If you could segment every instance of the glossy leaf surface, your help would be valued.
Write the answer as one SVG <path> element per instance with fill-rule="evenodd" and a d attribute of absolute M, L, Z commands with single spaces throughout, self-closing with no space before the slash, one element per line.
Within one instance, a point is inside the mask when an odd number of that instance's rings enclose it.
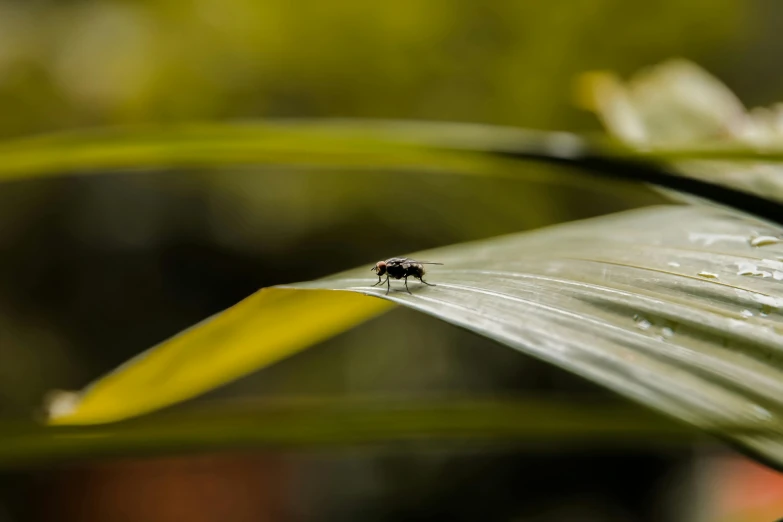
<path fill-rule="evenodd" d="M 395 281 L 388 297 L 365 266 L 329 278 L 270 290 L 293 303 L 285 312 L 271 301 L 263 302 L 266 289 L 219 316 L 154 349 L 146 358 L 128 364 L 95 384 L 70 414 L 56 418 L 55 423 L 87 423 L 120 419 L 178 401 L 266 365 L 290 352 L 264 341 L 279 339 L 281 329 L 290 329 L 290 324 L 264 318 L 294 316 L 300 331 L 324 318 L 297 304 L 298 296 L 311 296 L 321 308 L 345 317 L 341 325 L 321 331 L 333 334 L 381 311 L 376 298 L 388 299 L 463 327 L 588 378 L 659 411 L 711 432 L 726 424 L 764 426 L 764 435 L 722 435 L 771 461 L 783 464 L 783 446 L 780 442 L 783 387 L 783 281 L 783 249 L 773 238 L 779 231 L 767 223 L 722 209 L 696 206 L 664 206 L 640 210 L 503 237 L 418 253 L 410 257 L 443 262 L 444 266 L 430 267 L 426 277 L 435 288 L 410 280 L 411 295 L 405 292 L 401 281 Z M 254 340 L 244 348 L 254 355 L 237 364 L 228 364 L 235 328 Z M 166 378 L 151 382 L 149 376 L 164 374 Z M 344 292 L 373 296 L 350 298 Z M 312 343 L 326 335 L 313 335 L 309 339 Z"/>

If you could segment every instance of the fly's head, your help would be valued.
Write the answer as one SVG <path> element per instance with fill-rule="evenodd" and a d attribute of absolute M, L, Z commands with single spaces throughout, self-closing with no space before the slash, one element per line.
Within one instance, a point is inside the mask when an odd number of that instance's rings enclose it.
<path fill-rule="evenodd" d="M 375 272 L 380 277 L 386 274 L 387 270 L 387 263 L 384 261 L 380 261 L 376 263 L 376 264 L 371 270 Z"/>

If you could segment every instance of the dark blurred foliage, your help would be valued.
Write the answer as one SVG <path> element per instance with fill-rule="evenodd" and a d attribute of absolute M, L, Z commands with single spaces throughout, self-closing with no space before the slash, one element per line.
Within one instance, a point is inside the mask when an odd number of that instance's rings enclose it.
<path fill-rule="evenodd" d="M 783 85 L 776 20 L 783 18 L 783 7 L 770 0 L 665 0 L 643 3 L 609 0 L 554 2 L 298 2 L 237 0 L 67 1 L 0 1 L 0 136 L 9 137 L 94 125 L 289 116 L 436 119 L 573 130 L 599 130 L 593 119 L 570 106 L 572 79 L 585 69 L 612 69 L 624 74 L 673 56 L 685 56 L 712 69 L 749 101 L 766 103 L 777 99 Z M 521 165 L 539 181 L 497 181 L 412 173 L 308 171 L 256 168 L 124 173 L 5 183 L 0 199 L 0 417 L 29 417 L 50 388 L 76 389 L 144 349 L 234 303 L 263 286 L 308 279 L 415 250 L 537 227 L 661 201 L 652 191 L 587 181 L 566 186 L 554 169 Z M 667 482 L 689 464 L 687 453 L 627 448 L 588 448 L 574 452 L 549 447 L 480 452 L 457 448 L 433 454 L 417 448 L 343 455 L 295 455 L 231 459 L 136 461 L 134 470 L 110 463 L 5 474 L 0 482 L 0 521 L 15 520 L 268 520 L 687 520 L 683 506 L 671 502 L 672 493 L 693 486 L 687 481 Z M 408 395 L 431 392 L 590 394 L 615 400 L 592 385 L 485 340 L 412 312 L 396 311 L 209 396 L 394 393 Z M 119 515 L 127 505 L 159 507 Z M 220 506 L 247 502 L 243 514 Z M 276 481 L 275 495 L 257 495 Z"/>

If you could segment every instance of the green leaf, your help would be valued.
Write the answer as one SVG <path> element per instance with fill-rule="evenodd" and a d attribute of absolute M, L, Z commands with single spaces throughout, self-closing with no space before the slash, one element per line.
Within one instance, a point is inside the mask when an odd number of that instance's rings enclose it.
<path fill-rule="evenodd" d="M 343 329 L 378 312 L 379 298 L 418 310 L 475 332 L 590 379 L 657 411 L 721 436 L 776 465 L 783 465 L 783 261 L 783 248 L 773 238 L 779 231 L 769 224 L 737 212 L 702 206 L 659 206 L 535 231 L 417 253 L 411 257 L 446 263 L 428 268 L 427 278 L 434 288 L 410 280 L 411 295 L 396 280 L 388 297 L 366 265 L 322 280 L 264 290 L 209 322 L 155 348 L 144 358 L 128 363 L 87 390 L 69 413 L 51 419 L 56 424 L 79 424 L 120 419 L 184 399 L 261 367 L 292 351 L 265 340 L 290 335 L 291 322 L 277 321 L 293 315 L 300 331 L 321 320 L 314 307 L 301 306 L 295 301 L 307 295 L 323 309 L 343 318 Z M 738 434 L 720 429 L 727 424 L 762 426 L 762 434 Z M 258 354 L 237 359 L 233 340 L 253 336 L 243 349 Z M 264 296 L 270 291 L 293 304 L 284 312 Z M 308 337 L 310 342 L 337 332 L 339 327 Z"/>
<path fill-rule="evenodd" d="M 477 124 L 374 120 L 296 119 L 292 120 L 267 120 L 238 123 L 215 123 L 94 128 L 90 130 L 68 131 L 16 139 L 0 143 L 0 180 L 104 171 L 110 169 L 162 167 L 223 166 L 235 164 L 271 164 L 325 167 L 391 169 L 409 168 L 451 173 L 476 174 L 489 169 L 494 176 L 502 173 L 497 167 L 509 163 L 487 158 L 486 153 L 512 154 L 530 159 L 556 158 L 579 166 L 580 158 L 586 154 L 614 160 L 632 169 L 626 161 L 669 161 L 703 159 L 726 160 L 783 161 L 783 147 L 755 147 L 740 143 L 708 142 L 693 146 L 651 146 L 640 149 L 612 140 L 566 133 Z"/>
<path fill-rule="evenodd" d="M 668 172 L 661 164 L 696 159 L 774 161 L 783 161 L 783 149 L 771 147 L 756 148 L 740 144 L 708 143 L 692 148 L 648 148 L 641 150 L 611 141 L 562 132 L 553 132 L 475 124 L 347 120 L 276 120 L 239 124 L 195 124 L 99 129 L 58 133 L 14 140 L 0 143 L 0 182 L 23 178 L 155 167 L 199 167 L 256 164 L 383 171 L 411 171 L 529 179 L 542 174 L 535 169 L 520 168 L 520 160 L 570 166 L 595 175 L 651 183 L 698 196 L 766 218 L 782 222 L 781 205 L 755 190 L 767 174 L 744 174 L 742 183 L 732 178 L 721 178 L 722 184 L 702 174 L 686 177 Z M 758 182 L 749 187 L 747 181 L 750 177 Z M 546 176 L 545 181 L 551 183 L 554 177 Z"/>
<path fill-rule="evenodd" d="M 629 404 L 614 404 L 544 400 L 540 398 L 442 399 L 393 400 L 376 398 L 320 398 L 314 399 L 276 399 L 269 401 L 216 401 L 159 413 L 114 424 L 44 427 L 32 423 L 0 422 L 0 467 L 26 466 L 58 460 L 229 450 L 240 448 L 317 449 L 400 442 L 437 443 L 441 448 L 444 442 L 457 441 L 462 449 L 466 443 L 557 443 L 557 450 L 623 444 L 644 445 L 683 444 L 698 440 L 694 429 L 667 420 Z M 749 434 L 762 432 L 763 426 L 722 426 L 725 432 Z"/>

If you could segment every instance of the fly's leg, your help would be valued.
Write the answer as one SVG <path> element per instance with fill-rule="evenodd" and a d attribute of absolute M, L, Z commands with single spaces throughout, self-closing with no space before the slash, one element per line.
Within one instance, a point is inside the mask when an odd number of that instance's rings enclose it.
<path fill-rule="evenodd" d="M 405 284 L 405 287 L 408 293 L 412 295 L 408 287 L 407 281 L 407 277 L 409 276 L 405 276 L 404 280 Z"/>
<path fill-rule="evenodd" d="M 376 284 L 372 285 L 373 287 L 383 283 L 385 281 L 383 281 L 381 276 L 377 276 L 379 277 L 379 281 Z"/>
<path fill-rule="evenodd" d="M 420 282 L 421 282 L 429 286 L 437 286 L 437 285 L 429 283 L 428 282 L 423 280 L 423 278 L 419 278 Z"/>
<path fill-rule="evenodd" d="M 387 274 L 386 283 L 387 281 L 387 290 L 386 295 L 388 295 L 390 291 L 390 278 Z"/>

